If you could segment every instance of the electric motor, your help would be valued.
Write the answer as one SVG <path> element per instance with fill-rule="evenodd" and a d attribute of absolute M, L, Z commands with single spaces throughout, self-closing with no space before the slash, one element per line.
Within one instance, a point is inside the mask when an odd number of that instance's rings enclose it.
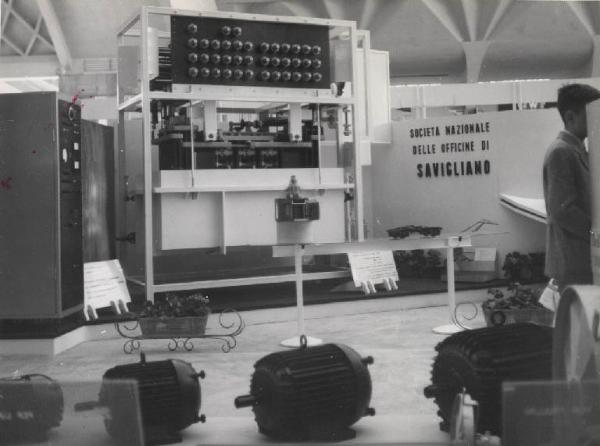
<path fill-rule="evenodd" d="M 37 374 L 31 374 L 13 378 L 6 378 L 0 379 L 0 441 L 20 441 L 27 440 L 40 441 L 45 439 L 49 430 L 60 425 L 63 417 L 64 403 L 62 389 L 58 383 L 45 375 Z"/>
<path fill-rule="evenodd" d="M 136 383 L 143 432 L 147 442 L 166 442 L 181 441 L 178 432 L 194 423 L 206 421 L 204 415 L 198 416 L 201 403 L 201 391 L 199 379 L 205 376 L 203 371 L 197 373 L 189 363 L 176 359 L 146 362 L 143 352 L 139 363 L 115 366 L 107 371 L 103 377 L 103 384 L 100 392 L 99 405 L 109 407 L 110 417 L 106 418 L 105 423 L 108 432 L 114 437 L 121 440 L 128 440 L 136 421 L 131 419 L 131 415 L 138 412 L 131 408 L 132 395 L 125 395 L 121 386 L 113 386 L 110 382 L 132 380 Z"/>
<path fill-rule="evenodd" d="M 439 408 L 438 414 L 444 420 L 439 424 L 442 430 L 449 431 L 453 400 L 464 389 L 478 403 L 477 432 L 489 431 L 494 434 L 500 434 L 502 427 L 501 415 L 502 383 L 506 381 L 519 381 L 548 380 L 552 379 L 552 343 L 553 329 L 549 327 L 526 323 L 489 327 L 461 332 L 450 336 L 436 346 L 437 356 L 434 361 L 432 371 L 432 384 L 424 389 L 426 398 L 434 398 Z"/>
<path fill-rule="evenodd" d="M 342 344 L 328 344 L 314 347 L 304 347 L 291 351 L 272 353 L 259 360 L 254 366 L 255 370 L 251 381 L 250 394 L 237 397 L 234 404 L 238 408 L 252 406 L 260 432 L 280 440 L 329 440 L 336 441 L 354 437 L 356 433 L 348 427 L 366 415 L 375 415 L 375 410 L 369 407 L 372 389 L 370 374 L 367 365 L 373 363 L 373 357 L 361 358 L 356 351 Z"/>

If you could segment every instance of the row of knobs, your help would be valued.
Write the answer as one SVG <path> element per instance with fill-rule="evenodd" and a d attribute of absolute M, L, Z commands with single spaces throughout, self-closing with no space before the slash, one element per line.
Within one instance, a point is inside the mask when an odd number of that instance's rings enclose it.
<path fill-rule="evenodd" d="M 194 67 L 190 67 L 188 71 L 188 75 L 193 78 L 199 78 L 197 77 L 220 79 L 251 80 L 255 78 L 256 74 L 254 70 L 248 69 L 244 70 L 238 69 L 232 70 L 227 68 L 222 70 L 216 67 L 211 69 L 206 67 L 200 68 Z M 311 73 L 307 72 L 301 73 L 296 71 L 292 72 L 286 71 L 273 71 L 263 70 L 258 73 L 258 78 L 263 81 L 275 81 L 312 82 L 320 82 L 323 76 L 319 73 Z"/>
<path fill-rule="evenodd" d="M 242 42 L 241 40 L 222 40 L 216 39 L 210 40 L 207 38 L 198 39 L 194 37 L 190 37 L 187 42 L 188 47 L 192 49 L 203 49 L 224 50 L 243 51 L 250 52 L 254 50 L 255 46 L 253 42 L 249 41 Z M 318 55 L 322 52 L 320 45 L 313 45 L 313 46 L 306 44 L 302 45 L 298 44 L 278 43 L 261 42 L 255 50 L 262 53 L 271 53 L 275 54 L 280 53 L 284 54 L 291 53 L 291 54 Z"/>
<path fill-rule="evenodd" d="M 188 62 L 193 63 L 208 64 L 209 62 L 213 64 L 234 65 L 251 65 L 255 63 L 255 57 L 248 55 L 245 56 L 237 55 L 232 56 L 227 54 L 223 55 L 215 54 L 210 55 L 206 53 L 198 54 L 193 52 L 188 54 Z M 259 64 L 264 67 L 270 66 L 275 67 L 281 66 L 285 68 L 289 67 L 296 68 L 302 67 L 306 69 L 310 68 L 319 69 L 322 65 L 322 61 L 318 59 L 283 58 L 263 56 L 258 59 Z"/>

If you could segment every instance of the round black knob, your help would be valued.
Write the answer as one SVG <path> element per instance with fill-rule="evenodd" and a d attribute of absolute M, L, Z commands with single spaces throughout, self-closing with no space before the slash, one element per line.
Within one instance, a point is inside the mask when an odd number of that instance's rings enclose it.
<path fill-rule="evenodd" d="M 271 64 L 274 68 L 275 67 L 279 66 L 281 61 L 280 58 L 279 58 L 275 56 L 271 58 Z"/>
<path fill-rule="evenodd" d="M 312 51 L 313 55 L 320 55 L 322 51 L 321 47 L 319 45 L 315 45 L 312 47 Z"/>
<path fill-rule="evenodd" d="M 270 46 L 270 50 L 272 53 L 276 53 L 280 51 L 280 44 L 278 43 L 272 43 Z"/>
<path fill-rule="evenodd" d="M 200 48 L 205 49 L 209 48 L 210 44 L 210 42 L 208 39 L 204 38 L 200 40 L 199 45 Z"/>
<path fill-rule="evenodd" d="M 302 74 L 299 72 L 293 72 L 292 75 L 292 81 L 295 82 L 299 82 L 302 78 Z"/>
<path fill-rule="evenodd" d="M 265 42 L 261 42 L 259 46 L 259 50 L 264 53 L 268 51 L 269 51 L 270 46 L 269 43 Z"/>
<path fill-rule="evenodd" d="M 260 76 L 261 80 L 265 81 L 269 80 L 269 79 L 271 75 L 270 75 L 269 71 L 265 70 L 263 70 L 262 72 L 261 70 Z"/>
<path fill-rule="evenodd" d="M 291 47 L 291 51 L 293 54 L 297 54 L 300 53 L 301 49 L 301 46 L 298 44 L 293 44 Z"/>
<path fill-rule="evenodd" d="M 271 74 L 271 80 L 274 81 L 279 81 L 281 78 L 281 73 L 278 71 L 273 71 Z"/>
<path fill-rule="evenodd" d="M 204 78 L 205 78 L 209 77 L 210 73 L 210 69 L 206 67 L 202 67 L 200 71 L 200 75 Z"/>
<path fill-rule="evenodd" d="M 222 77 L 225 79 L 229 79 L 231 78 L 233 73 L 231 69 L 227 68 L 222 71 Z"/>
<path fill-rule="evenodd" d="M 251 80 L 254 78 L 255 74 L 253 70 L 249 69 L 248 69 L 244 71 L 244 76 L 246 80 Z"/>
<path fill-rule="evenodd" d="M 249 55 L 245 55 L 247 56 L 244 56 L 244 63 L 247 65 L 252 65 L 254 62 L 254 57 Z"/>
<path fill-rule="evenodd" d="M 322 65 L 322 61 L 319 59 L 313 59 L 312 64 L 313 68 L 315 69 L 319 69 Z"/>
<path fill-rule="evenodd" d="M 190 63 L 196 63 L 198 60 L 198 54 L 194 52 L 188 54 L 187 58 Z"/>
<path fill-rule="evenodd" d="M 198 45 L 198 40 L 195 38 L 189 38 L 187 42 L 189 48 L 195 49 Z"/>
<path fill-rule="evenodd" d="M 252 51 L 254 47 L 254 44 L 252 42 L 248 41 L 245 41 L 243 45 L 243 49 L 246 51 Z"/>
<path fill-rule="evenodd" d="M 302 53 L 307 55 L 311 53 L 312 49 L 310 45 L 305 44 L 303 45 L 302 46 Z"/>
<path fill-rule="evenodd" d="M 230 49 L 232 46 L 232 44 L 230 40 L 223 40 L 221 43 L 221 48 L 226 51 Z"/>
<path fill-rule="evenodd" d="M 244 72 L 243 71 L 239 69 L 235 69 L 233 73 L 233 75 L 234 79 L 238 80 L 242 78 L 244 74 Z"/>
<path fill-rule="evenodd" d="M 237 54 L 233 56 L 233 64 L 236 65 L 241 65 L 243 61 L 243 57 L 241 55 L 237 55 Z"/>
<path fill-rule="evenodd" d="M 198 77 L 199 73 L 199 71 L 197 67 L 193 67 L 193 66 L 188 69 L 188 76 L 192 78 L 194 78 Z"/>
<path fill-rule="evenodd" d="M 214 79 L 219 78 L 221 75 L 221 71 L 220 69 L 215 67 L 211 70 L 211 74 Z"/>
<path fill-rule="evenodd" d="M 221 46 L 221 45 L 220 41 L 216 39 L 213 39 L 210 44 L 211 48 L 214 50 L 219 50 Z"/>
<path fill-rule="evenodd" d="M 281 65 L 284 67 L 289 67 L 291 63 L 291 59 L 286 57 L 285 57 L 281 59 Z"/>
<path fill-rule="evenodd" d="M 309 72 L 304 72 L 302 75 L 302 80 L 305 82 L 309 82 L 312 78 L 312 74 Z"/>
<path fill-rule="evenodd" d="M 237 39 L 232 42 L 232 46 L 233 50 L 238 51 L 242 50 L 243 46 L 243 42 Z"/>
<path fill-rule="evenodd" d="M 302 65 L 304 68 L 308 68 L 310 67 L 312 63 L 310 59 L 303 59 L 302 61 Z"/>
<path fill-rule="evenodd" d="M 300 67 L 302 63 L 301 59 L 297 58 L 293 58 L 291 62 L 292 66 L 295 68 L 296 68 Z"/>
<path fill-rule="evenodd" d="M 218 54 L 212 54 L 210 57 L 210 61 L 214 64 L 219 64 L 219 63 L 221 60 L 221 56 Z"/>
<path fill-rule="evenodd" d="M 228 54 L 226 54 L 221 57 L 221 61 L 223 65 L 230 65 L 232 61 L 232 56 Z"/>
<path fill-rule="evenodd" d="M 209 54 L 205 53 L 202 53 L 199 58 L 200 63 L 205 64 L 206 64 L 210 61 L 210 57 Z"/>
<path fill-rule="evenodd" d="M 284 53 L 288 53 L 290 51 L 291 45 L 288 43 L 282 43 L 280 49 L 281 52 Z"/>
<path fill-rule="evenodd" d="M 313 73 L 312 78 L 312 79 L 314 82 L 318 82 L 322 80 L 322 76 L 323 77 L 321 73 Z"/>
<path fill-rule="evenodd" d="M 270 58 L 266 56 L 262 56 L 260 59 L 260 64 L 263 66 L 268 66 L 270 62 Z"/>
<path fill-rule="evenodd" d="M 236 26 L 232 28 L 232 35 L 236 37 L 239 37 L 242 33 L 242 28 L 238 26 Z"/>
<path fill-rule="evenodd" d="M 225 36 L 229 36 L 231 33 L 231 27 L 230 27 L 226 25 L 221 27 L 221 33 Z"/>
<path fill-rule="evenodd" d="M 284 71 L 282 74 L 281 80 L 284 81 L 289 81 L 291 78 L 291 73 L 288 71 Z"/>
<path fill-rule="evenodd" d="M 194 23 L 189 23 L 186 28 L 189 34 L 193 34 L 197 33 L 198 29 L 198 26 Z"/>

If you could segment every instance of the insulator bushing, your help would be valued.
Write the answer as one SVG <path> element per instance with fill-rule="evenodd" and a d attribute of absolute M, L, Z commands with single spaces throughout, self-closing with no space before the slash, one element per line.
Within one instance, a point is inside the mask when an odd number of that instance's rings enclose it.
<path fill-rule="evenodd" d="M 282 74 L 282 78 L 281 76 L 282 81 L 286 81 L 286 82 L 290 80 L 291 78 L 291 73 L 288 71 L 283 71 Z"/>
<path fill-rule="evenodd" d="M 249 80 L 250 80 L 254 79 L 255 75 L 254 71 L 250 69 L 246 69 L 244 73 L 244 79 Z"/>
<path fill-rule="evenodd" d="M 280 80 L 281 78 L 281 73 L 278 71 L 273 71 L 271 74 L 271 80 L 276 82 Z"/>
<path fill-rule="evenodd" d="M 281 52 L 284 53 L 288 53 L 290 51 L 291 47 L 292 46 L 288 43 L 282 43 L 280 49 Z"/>
<path fill-rule="evenodd" d="M 316 56 L 321 54 L 322 50 L 320 46 L 318 45 L 314 45 L 312 48 L 312 54 Z"/>
<path fill-rule="evenodd" d="M 221 27 L 221 34 L 225 36 L 229 36 L 231 34 L 232 30 L 230 26 L 225 25 Z"/>
<path fill-rule="evenodd" d="M 222 71 L 222 77 L 225 79 L 229 79 L 232 77 L 233 73 L 231 69 L 227 68 Z"/>
<path fill-rule="evenodd" d="M 206 67 L 204 67 L 200 69 L 200 73 L 201 77 L 206 78 L 208 78 L 210 75 L 210 69 Z"/>
<path fill-rule="evenodd" d="M 243 62 L 243 57 L 239 55 L 234 55 L 232 60 L 234 65 L 236 65 L 237 66 L 242 64 Z"/>
<path fill-rule="evenodd" d="M 319 69 L 322 65 L 322 61 L 319 59 L 313 59 L 312 61 L 312 65 L 314 69 Z"/>
<path fill-rule="evenodd" d="M 211 48 L 216 51 L 217 49 L 218 51 L 221 47 L 221 42 L 217 39 L 213 39 L 210 44 Z"/>
<path fill-rule="evenodd" d="M 244 76 L 244 72 L 243 71 L 239 69 L 235 69 L 233 73 L 233 75 L 234 79 L 239 80 Z"/>
<path fill-rule="evenodd" d="M 265 70 L 262 70 L 260 74 L 260 79 L 264 81 L 265 81 L 269 80 L 271 76 L 269 71 Z"/>
<path fill-rule="evenodd" d="M 270 62 L 273 67 L 277 67 L 279 66 L 281 61 L 280 58 L 275 56 L 271 58 L 271 62 Z"/>
<path fill-rule="evenodd" d="M 296 71 L 292 73 L 292 80 L 293 82 L 297 82 L 301 81 L 302 77 L 302 74 L 300 72 L 296 72 Z"/>
<path fill-rule="evenodd" d="M 160 361 L 146 362 L 143 354 L 141 363 L 116 366 L 108 370 L 103 377 L 103 383 L 100 391 L 99 404 L 108 408 L 110 416 L 105 419 L 105 426 L 110 435 L 122 441 L 130 440 L 137 423 L 135 416 L 140 412 L 142 428 L 144 430 L 146 443 L 151 443 L 159 434 L 172 436 L 190 425 L 204 420 L 204 416 L 198 416 L 201 404 L 201 391 L 199 379 L 204 377 L 204 371 L 198 372 L 187 362 L 175 359 Z M 122 385 L 113 385 L 128 381 L 134 383 L 135 389 L 131 388 L 131 395 L 124 394 Z M 136 402 L 136 389 L 139 402 L 139 412 L 130 406 Z"/>
<path fill-rule="evenodd" d="M 292 67 L 297 68 L 301 66 L 302 62 L 303 61 L 299 58 L 293 58 L 291 61 L 291 63 Z"/>
<path fill-rule="evenodd" d="M 319 82 L 321 81 L 323 77 L 321 73 L 313 73 L 312 78 L 313 81 L 315 82 Z"/>
<path fill-rule="evenodd" d="M 298 44 L 293 44 L 291 47 L 291 52 L 294 54 L 299 54 L 301 50 L 301 46 Z"/>
<path fill-rule="evenodd" d="M 192 78 L 194 78 L 198 77 L 199 73 L 199 69 L 197 67 L 193 66 L 188 69 L 188 76 Z"/>
<path fill-rule="evenodd" d="M 302 62 L 302 66 L 305 68 L 310 68 L 312 64 L 312 61 L 309 59 L 303 59 Z"/>
<path fill-rule="evenodd" d="M 232 42 L 229 40 L 225 40 L 221 41 L 221 49 L 226 51 L 230 50 L 232 46 Z"/>
<path fill-rule="evenodd" d="M 210 59 L 210 55 L 206 53 L 201 53 L 199 57 L 199 61 L 201 64 L 205 64 L 209 63 Z"/>
<path fill-rule="evenodd" d="M 273 53 L 278 53 L 280 51 L 280 47 L 281 47 L 279 43 L 273 42 L 275 43 L 271 43 L 270 47 L 270 51 Z"/>
<path fill-rule="evenodd" d="M 219 64 L 221 60 L 221 56 L 218 54 L 212 54 L 210 57 L 210 61 L 214 64 Z"/>
<path fill-rule="evenodd" d="M 186 29 L 189 34 L 193 34 L 197 33 L 198 29 L 198 28 L 197 24 L 193 23 L 189 23 L 186 28 Z"/>
<path fill-rule="evenodd" d="M 244 55 L 244 64 L 247 65 L 252 65 L 254 62 L 254 57 L 250 55 L 246 55 L 245 57 Z"/>
<path fill-rule="evenodd" d="M 234 37 L 238 37 L 242 35 L 242 28 L 238 26 L 236 26 L 232 28 L 232 34 Z"/>
<path fill-rule="evenodd" d="M 301 49 L 303 54 L 307 55 L 311 53 L 312 49 L 311 45 L 303 44 Z"/>
<path fill-rule="evenodd" d="M 261 42 L 259 45 L 259 51 L 263 53 L 265 53 L 269 51 L 270 45 L 268 42 Z"/>
<path fill-rule="evenodd" d="M 221 71 L 220 69 L 215 67 L 211 71 L 211 76 L 216 79 L 220 78 L 221 76 Z"/>
<path fill-rule="evenodd" d="M 374 415 L 374 409 L 369 407 L 372 390 L 371 378 L 367 365 L 372 362 L 372 358 L 361 358 L 356 351 L 342 344 L 327 344 L 274 353 L 264 357 L 255 364 L 249 394 L 236 398 L 234 405 L 238 408 L 251 406 L 260 432 L 279 440 L 293 441 L 314 440 L 334 440 L 338 441 L 353 437 L 355 433 L 347 428 L 366 415 Z"/>
<path fill-rule="evenodd" d="M 312 74 L 309 72 L 305 72 L 302 74 L 302 78 L 303 82 L 307 82 L 311 81 L 312 77 Z"/>
<path fill-rule="evenodd" d="M 285 57 L 281 59 L 281 65 L 284 67 L 289 67 L 291 64 L 291 59 L 287 57 Z"/>
<path fill-rule="evenodd" d="M 202 49 L 208 49 L 210 46 L 210 42 L 208 39 L 204 38 L 199 41 L 199 47 Z"/>
<path fill-rule="evenodd" d="M 238 51 L 239 51 L 243 49 L 243 42 L 237 39 L 232 42 L 232 46 L 233 50 Z"/>
<path fill-rule="evenodd" d="M 253 50 L 254 46 L 254 44 L 250 41 L 245 41 L 243 45 L 243 50 L 248 52 Z"/>
<path fill-rule="evenodd" d="M 189 48 L 194 49 L 198 47 L 198 39 L 192 37 L 188 39 L 187 44 Z"/>
<path fill-rule="evenodd" d="M 194 63 L 198 62 L 199 58 L 197 53 L 193 52 L 191 53 L 189 53 L 187 58 L 189 63 Z"/>
<path fill-rule="evenodd" d="M 267 56 L 261 56 L 260 60 L 260 64 L 263 66 L 268 66 L 270 62 L 270 58 Z"/>
<path fill-rule="evenodd" d="M 229 65 L 232 63 L 232 59 L 233 59 L 231 55 L 227 54 L 226 54 L 221 57 L 221 61 L 223 65 Z"/>
<path fill-rule="evenodd" d="M 532 324 L 508 324 L 465 331 L 450 336 L 438 344 L 435 348 L 438 353 L 433 364 L 431 376 L 432 384 L 424 389 L 424 393 L 427 398 L 433 398 L 440 409 L 438 413 L 443 420 L 440 425 L 441 430 L 449 430 L 453 403 L 456 395 L 464 389 L 478 404 L 478 414 L 477 431 L 482 433 L 488 431 L 497 435 L 501 433 L 502 427 L 502 383 L 512 381 L 552 380 L 552 346 L 553 328 Z"/>

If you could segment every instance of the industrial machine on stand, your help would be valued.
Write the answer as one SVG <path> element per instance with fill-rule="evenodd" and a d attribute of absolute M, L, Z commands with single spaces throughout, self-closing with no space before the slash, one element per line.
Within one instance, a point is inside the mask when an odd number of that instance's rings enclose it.
<path fill-rule="evenodd" d="M 372 82 L 387 85 L 390 77 L 383 70 L 383 81 L 368 73 L 369 60 L 383 55 L 387 68 L 387 54 L 371 52 L 368 33 L 357 30 L 354 22 L 310 18 L 268 16 L 144 7 L 119 30 L 119 189 L 122 196 L 117 223 L 126 243 L 120 244 L 119 255 L 129 281 L 143 287 L 147 300 L 153 300 L 156 293 L 294 281 L 287 259 L 273 259 L 269 247 L 280 244 L 356 241 L 363 239 L 363 220 L 361 154 L 368 145 L 371 112 L 367 93 Z M 306 279 L 323 279 L 348 276 L 348 270 L 335 268 L 307 272 Z"/>

